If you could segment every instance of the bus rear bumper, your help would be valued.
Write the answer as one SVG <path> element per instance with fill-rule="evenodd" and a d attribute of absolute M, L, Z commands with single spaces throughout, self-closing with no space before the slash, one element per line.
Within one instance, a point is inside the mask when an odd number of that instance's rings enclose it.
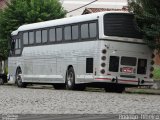
<path fill-rule="evenodd" d="M 124 84 L 128 85 L 143 86 L 152 86 L 154 83 L 153 79 L 147 79 L 133 78 L 128 78 L 116 77 L 112 77 L 114 76 L 110 77 L 99 76 L 94 78 L 96 79 L 93 81 L 100 82 L 110 83 L 117 84 Z"/>

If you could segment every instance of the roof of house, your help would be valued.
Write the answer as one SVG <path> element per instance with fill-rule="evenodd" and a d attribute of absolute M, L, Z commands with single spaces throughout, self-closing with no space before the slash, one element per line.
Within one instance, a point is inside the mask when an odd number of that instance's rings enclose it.
<path fill-rule="evenodd" d="M 7 0 L 0 0 L 0 9 L 2 9 L 7 6 L 6 5 Z"/>
<path fill-rule="evenodd" d="M 127 6 L 123 6 L 123 8 L 121 9 L 107 8 L 85 8 L 85 9 L 82 14 L 87 14 L 99 12 L 108 11 L 128 11 L 128 7 Z"/>

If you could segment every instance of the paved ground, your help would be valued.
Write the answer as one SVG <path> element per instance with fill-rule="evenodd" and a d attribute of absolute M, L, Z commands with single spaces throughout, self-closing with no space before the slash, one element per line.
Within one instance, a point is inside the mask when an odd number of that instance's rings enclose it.
<path fill-rule="evenodd" d="M 55 114 L 160 114 L 160 96 L 158 95 L 146 95 L 130 94 L 122 93 L 124 94 L 112 93 L 99 92 L 81 91 L 56 90 L 55 90 L 51 87 L 53 86 L 45 87 L 41 86 L 37 87 L 21 88 L 17 88 L 16 86 L 4 85 L 5 86 L 0 86 L 0 114 Z"/>

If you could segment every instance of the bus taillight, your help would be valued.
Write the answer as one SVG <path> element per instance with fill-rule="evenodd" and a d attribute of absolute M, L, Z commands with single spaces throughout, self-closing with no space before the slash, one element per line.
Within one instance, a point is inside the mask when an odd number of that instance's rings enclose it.
<path fill-rule="evenodd" d="M 153 64 L 155 63 L 153 59 L 151 62 L 151 65 L 155 65 Z"/>
<path fill-rule="evenodd" d="M 155 56 L 153 53 L 151 56 L 152 60 Z"/>
<path fill-rule="evenodd" d="M 103 54 L 106 54 L 107 52 L 106 48 L 105 50 L 104 48 L 102 51 Z"/>
<path fill-rule="evenodd" d="M 105 72 L 105 70 L 103 68 L 101 71 L 101 74 L 104 74 Z"/>
<path fill-rule="evenodd" d="M 150 77 L 151 78 L 153 78 L 153 74 L 151 72 Z"/>
<path fill-rule="evenodd" d="M 105 63 L 101 63 L 101 67 L 105 67 L 107 65 Z"/>
<path fill-rule="evenodd" d="M 154 67 L 151 67 L 150 70 L 151 72 L 154 71 Z"/>

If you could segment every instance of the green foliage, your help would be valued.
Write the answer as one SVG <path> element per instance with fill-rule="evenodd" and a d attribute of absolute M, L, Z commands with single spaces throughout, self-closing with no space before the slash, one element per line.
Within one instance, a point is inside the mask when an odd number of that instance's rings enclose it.
<path fill-rule="evenodd" d="M 160 80 L 160 67 L 159 66 L 155 66 L 154 69 L 153 73 L 154 77 L 153 79 L 156 80 Z"/>
<path fill-rule="evenodd" d="M 131 0 L 131 2 L 129 2 L 129 10 L 136 14 L 137 21 L 139 26 L 141 30 L 144 34 L 144 37 L 143 37 L 151 48 L 155 49 L 160 50 L 160 8 L 160 0 Z"/>
<path fill-rule="evenodd" d="M 0 39 L 0 58 L 4 60 L 7 58 L 8 52 L 8 40 L 6 39 Z"/>
<path fill-rule="evenodd" d="M 7 3 L 7 7 L 3 10 L 0 11 L 0 55 L 3 56 L 3 59 L 6 59 L 8 54 L 8 44 L 10 40 L 10 35 L 12 31 L 17 29 L 20 26 L 24 24 L 28 24 L 31 23 L 44 21 L 49 20 L 57 19 L 65 17 L 66 13 L 66 11 L 62 8 L 61 3 L 57 0 L 11 0 L 11 2 L 9 3 Z"/>

